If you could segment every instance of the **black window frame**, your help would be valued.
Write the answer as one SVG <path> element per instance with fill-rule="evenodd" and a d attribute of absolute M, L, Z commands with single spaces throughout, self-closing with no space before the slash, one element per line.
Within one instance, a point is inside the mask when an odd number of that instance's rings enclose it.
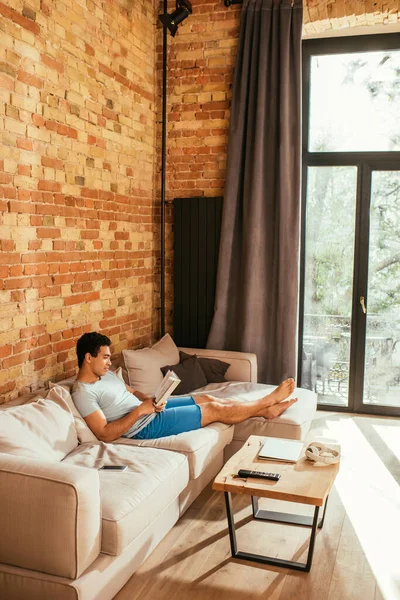
<path fill-rule="evenodd" d="M 353 291 L 350 360 L 351 369 L 349 377 L 350 384 L 348 406 L 318 403 L 318 409 L 342 412 L 353 412 L 391 416 L 399 416 L 400 408 L 380 405 L 362 405 L 362 394 L 364 367 L 364 357 L 360 353 L 364 343 L 365 333 L 365 321 L 363 327 L 360 321 L 360 315 L 358 310 L 360 291 L 366 288 L 368 271 L 368 266 L 360 270 L 356 268 L 360 263 L 360 257 L 368 251 L 369 241 L 368 237 L 369 225 L 369 195 L 368 184 L 371 180 L 371 171 L 376 170 L 400 170 L 400 151 L 334 152 L 312 152 L 308 151 L 309 139 L 310 84 L 310 73 L 311 57 L 319 55 L 338 54 L 392 50 L 400 50 L 400 33 L 391 33 L 357 36 L 351 36 L 302 40 L 302 178 L 301 201 L 300 252 L 299 315 L 298 338 L 298 383 L 301 387 L 304 322 L 306 211 L 307 173 L 309 167 L 356 166 L 357 172 L 356 222 L 354 257 L 354 287 Z"/>

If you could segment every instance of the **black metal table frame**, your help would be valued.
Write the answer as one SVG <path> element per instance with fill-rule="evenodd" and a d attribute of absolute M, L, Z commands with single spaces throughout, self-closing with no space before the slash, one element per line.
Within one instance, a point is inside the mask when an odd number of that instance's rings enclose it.
<path fill-rule="evenodd" d="M 318 521 L 319 507 L 314 506 L 314 516 L 312 517 L 280 512 L 263 510 L 259 509 L 258 504 L 258 497 L 251 495 L 253 514 L 253 518 L 259 520 L 311 527 L 311 535 L 309 543 L 309 548 L 306 563 L 291 561 L 237 550 L 237 545 L 234 518 L 232 511 L 231 492 L 224 492 L 229 533 L 232 557 L 245 560 L 271 565 L 278 567 L 288 568 L 300 571 L 309 572 L 311 568 L 317 528 L 321 529 L 323 527 L 328 499 L 328 496 L 325 501 L 322 518 Z"/>

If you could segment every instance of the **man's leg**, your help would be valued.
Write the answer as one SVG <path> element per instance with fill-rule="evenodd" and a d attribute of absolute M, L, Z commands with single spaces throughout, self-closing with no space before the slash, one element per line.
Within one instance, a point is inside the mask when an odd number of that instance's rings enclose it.
<path fill-rule="evenodd" d="M 215 400 L 201 405 L 202 419 L 201 421 L 202 427 L 214 422 L 221 422 L 227 424 L 236 424 L 244 421 L 251 417 L 258 416 L 263 416 L 270 419 L 275 418 L 287 410 L 291 405 L 297 401 L 297 397 L 286 401 L 282 401 L 271 406 L 260 406 L 260 403 L 266 399 L 249 402 L 240 403 L 227 401 L 219 402 Z"/>
<path fill-rule="evenodd" d="M 192 398 L 186 396 L 184 405 L 172 406 L 168 407 L 169 401 L 164 411 L 158 412 L 153 420 L 143 429 L 133 436 L 134 439 L 156 439 L 202 428 L 202 409 L 196 404 Z M 173 404 L 175 399 L 171 399 L 171 404 Z"/>
<path fill-rule="evenodd" d="M 268 408 L 280 403 L 291 395 L 295 388 L 295 381 L 291 378 L 284 381 L 269 394 L 257 401 L 261 403 L 258 416 L 263 416 L 266 418 L 272 418 L 276 411 L 270 411 Z M 201 394 L 193 396 L 193 398 L 196 403 L 200 405 L 207 404 L 211 402 L 226 403 L 231 403 L 243 404 L 244 402 L 238 399 L 222 399 L 206 394 Z M 245 404 L 250 404 L 247 400 Z M 252 416 L 256 416 L 254 413 Z"/>

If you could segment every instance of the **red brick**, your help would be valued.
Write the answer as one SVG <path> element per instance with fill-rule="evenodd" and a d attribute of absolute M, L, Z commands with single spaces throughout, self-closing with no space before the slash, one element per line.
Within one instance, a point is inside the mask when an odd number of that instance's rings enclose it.
<path fill-rule="evenodd" d="M 57 182 L 46 180 L 40 180 L 38 183 L 38 190 L 42 190 L 46 191 L 57 192 L 61 191 L 61 184 Z"/>
<path fill-rule="evenodd" d="M 86 188 L 83 187 L 81 190 L 81 196 L 92 198 L 99 198 L 99 190 Z"/>
<path fill-rule="evenodd" d="M 77 131 L 74 129 L 65 125 L 59 124 L 58 124 L 57 128 L 57 132 L 61 135 L 76 139 L 78 138 Z"/>
<path fill-rule="evenodd" d="M 105 118 L 117 121 L 118 119 L 117 114 L 113 111 L 103 106 L 102 113 Z"/>
<path fill-rule="evenodd" d="M 75 346 L 75 342 L 74 339 L 67 339 L 54 344 L 53 349 L 53 351 L 58 352 L 65 350 L 69 350 Z"/>
<path fill-rule="evenodd" d="M 87 230 L 85 231 L 81 231 L 81 239 L 95 239 L 99 237 L 99 231 L 95 230 Z"/>
<path fill-rule="evenodd" d="M 45 123 L 45 128 L 51 131 L 57 131 L 58 127 L 59 126 L 57 122 L 49 120 L 46 120 Z"/>
<path fill-rule="evenodd" d="M 31 200 L 31 192 L 28 190 L 18 189 L 18 199 L 21 201 L 25 201 L 27 202 Z"/>
<path fill-rule="evenodd" d="M 3 369 L 5 369 L 16 366 L 23 363 L 27 362 L 29 358 L 29 352 L 25 352 L 20 354 L 7 358 L 3 360 Z"/>
<path fill-rule="evenodd" d="M 44 369 L 45 365 L 46 367 L 46 362 L 44 358 L 42 358 L 40 359 L 35 361 L 34 364 L 34 371 L 38 371 Z"/>
<path fill-rule="evenodd" d="M 59 354 L 57 354 L 57 362 L 60 363 L 64 363 L 68 357 L 68 352 L 63 352 Z"/>
<path fill-rule="evenodd" d="M 95 52 L 92 46 L 91 46 L 85 42 L 85 51 L 88 55 L 93 56 L 95 55 Z"/>
<path fill-rule="evenodd" d="M 46 167 L 54 168 L 55 169 L 62 170 L 63 168 L 63 161 L 45 156 L 42 156 L 41 160 L 41 164 Z"/>
<path fill-rule="evenodd" d="M 39 240 L 30 240 L 28 244 L 28 249 L 32 251 L 36 251 L 40 249 L 42 246 L 42 242 Z M 32 219 L 36 217 L 31 217 L 31 224 L 34 225 L 41 224 L 39 223 L 32 223 Z"/>
<path fill-rule="evenodd" d="M 45 54 L 42 54 L 41 57 L 43 64 L 44 64 L 50 68 L 59 72 L 59 73 L 63 73 L 64 72 L 64 68 L 63 64 L 49 56 Z"/>
<path fill-rule="evenodd" d="M 17 138 L 16 142 L 18 148 L 23 149 L 30 151 L 34 150 L 33 149 L 33 145 L 32 141 L 28 140 L 27 140 L 24 138 Z"/>
<path fill-rule="evenodd" d="M 22 266 L 20 265 L 15 265 L 11 267 L 10 268 L 10 276 L 13 277 L 17 277 L 22 276 L 23 272 L 22 271 Z"/>
<path fill-rule="evenodd" d="M 12 350 L 12 346 L 11 345 L 8 345 L 0 347 L 0 358 L 5 358 L 11 355 Z"/>
<path fill-rule="evenodd" d="M 25 71 L 19 69 L 17 79 L 28 85 L 30 85 L 40 89 L 43 87 L 43 82 L 40 78 Z"/>
<path fill-rule="evenodd" d="M 12 175 L 5 173 L 0 173 L 0 184 L 10 184 L 12 181 Z"/>
<path fill-rule="evenodd" d="M 36 114 L 32 114 L 32 121 L 34 125 L 38 127 L 42 127 L 44 126 L 46 121 L 45 120 L 41 115 Z"/>
<path fill-rule="evenodd" d="M 0 14 L 13 21 L 25 29 L 37 35 L 40 33 L 40 28 L 38 24 L 31 20 L 23 16 L 15 10 L 11 8 L 0 2 Z"/>
<path fill-rule="evenodd" d="M 0 247 L 3 252 L 8 251 L 13 251 L 15 248 L 15 243 L 13 240 L 3 239 L 5 240 L 0 240 Z M 3 260 L 2 258 L 2 262 L 4 262 Z"/>
<path fill-rule="evenodd" d="M 15 355 L 20 354 L 20 353 L 25 351 L 28 347 L 28 345 L 27 341 L 22 341 L 24 342 L 19 342 L 15 344 L 14 344 L 12 349 L 13 351 L 13 355 Z"/>
<path fill-rule="evenodd" d="M 37 228 L 37 236 L 40 238 L 50 238 L 54 239 L 55 238 L 59 238 L 61 235 L 60 229 L 56 228 L 52 228 L 48 227 L 50 228 Z"/>
<path fill-rule="evenodd" d="M 19 264 L 20 262 L 20 254 L 16 252 L 14 253 L 10 253 L 2 252 L 1 256 L 1 260 L 2 264 L 9 264 L 7 265 L 15 264 Z"/>
<path fill-rule="evenodd" d="M 14 390 L 16 386 L 16 382 L 14 381 L 10 381 L 0 386 L 0 396 L 2 396 Z"/>
<path fill-rule="evenodd" d="M 52 347 L 50 343 L 49 345 L 43 346 L 30 351 L 29 358 L 29 360 L 33 360 L 37 359 L 42 358 L 51 354 L 52 352 Z"/>
<path fill-rule="evenodd" d="M 28 203 L 21 202 L 15 201 L 10 201 L 9 204 L 9 211 L 12 213 L 30 213 L 34 210 L 32 206 Z"/>

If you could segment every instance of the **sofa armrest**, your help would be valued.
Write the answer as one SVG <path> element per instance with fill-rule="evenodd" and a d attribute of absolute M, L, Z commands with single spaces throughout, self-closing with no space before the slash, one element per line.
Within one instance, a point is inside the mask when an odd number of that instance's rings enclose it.
<path fill-rule="evenodd" d="M 225 375 L 226 379 L 229 381 L 257 382 L 257 359 L 255 354 L 242 352 L 206 349 L 180 348 L 178 349 L 182 351 L 191 354 L 195 354 L 200 357 L 209 358 L 215 358 L 231 364 Z"/>
<path fill-rule="evenodd" d="M 0 453 L 0 562 L 75 580 L 96 558 L 100 552 L 100 536 L 101 528 L 99 478 L 98 472 L 88 468 L 56 462 L 36 460 Z"/>

